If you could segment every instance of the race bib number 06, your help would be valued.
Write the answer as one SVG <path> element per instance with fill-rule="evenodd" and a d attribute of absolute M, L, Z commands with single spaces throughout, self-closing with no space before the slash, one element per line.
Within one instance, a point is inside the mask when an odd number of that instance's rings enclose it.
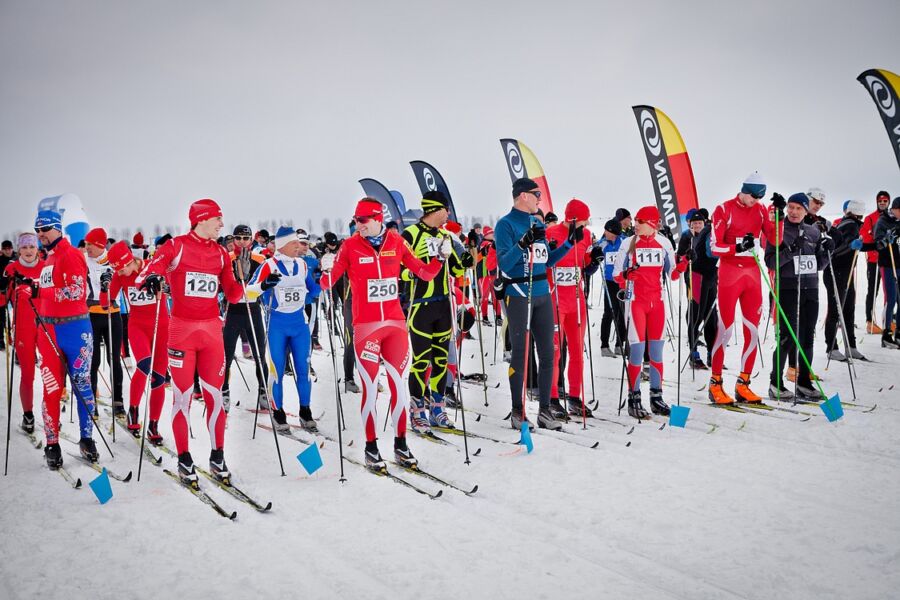
<path fill-rule="evenodd" d="M 578 267 L 557 267 L 555 270 L 555 281 L 558 286 L 575 286 L 578 282 Z"/>
<path fill-rule="evenodd" d="M 368 302 L 379 303 L 397 299 L 398 295 L 398 282 L 396 277 L 392 278 L 374 279 L 368 280 L 367 287 Z"/>
<path fill-rule="evenodd" d="M 637 264 L 641 266 L 648 266 L 659 267 L 663 266 L 663 250 L 660 248 L 640 248 L 635 250 Z"/>
<path fill-rule="evenodd" d="M 129 287 L 127 293 L 128 301 L 131 306 L 143 306 L 150 305 L 155 303 L 155 296 L 147 291 L 136 287 Z"/>
<path fill-rule="evenodd" d="M 214 298 L 218 291 L 218 280 L 216 275 L 205 273 L 187 271 L 185 277 L 185 296 L 191 297 L 208 298 Z"/>
<path fill-rule="evenodd" d="M 817 260 L 815 255 L 794 256 L 794 263 L 795 273 L 799 275 L 808 275 L 817 273 Z"/>

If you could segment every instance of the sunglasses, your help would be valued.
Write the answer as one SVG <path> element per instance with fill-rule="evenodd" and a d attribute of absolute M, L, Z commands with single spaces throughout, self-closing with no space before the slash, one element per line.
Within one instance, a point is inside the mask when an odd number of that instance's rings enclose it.
<path fill-rule="evenodd" d="M 355 222 L 362 225 L 366 224 L 375 218 L 374 216 L 355 216 L 354 219 Z"/>
<path fill-rule="evenodd" d="M 533 194 L 535 197 L 540 198 L 541 196 L 541 191 L 539 190 L 534 190 L 529 192 L 529 193 Z"/>
<path fill-rule="evenodd" d="M 252 237 L 248 235 L 246 236 L 234 236 L 234 238 L 232 239 L 243 241 L 248 241 L 252 239 Z"/>
<path fill-rule="evenodd" d="M 50 231 L 55 228 L 52 226 L 46 226 L 42 227 L 37 227 L 33 230 L 37 233 L 46 233 Z"/>
<path fill-rule="evenodd" d="M 764 198 L 765 194 L 765 193 L 758 194 L 754 193 L 751 193 L 750 196 L 755 199 L 759 200 Z"/>

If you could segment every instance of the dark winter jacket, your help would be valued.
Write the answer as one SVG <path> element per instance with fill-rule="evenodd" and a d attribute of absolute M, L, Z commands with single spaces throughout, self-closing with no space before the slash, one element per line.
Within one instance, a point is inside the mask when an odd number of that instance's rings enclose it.
<path fill-rule="evenodd" d="M 807 289 L 818 288 L 819 282 L 818 272 L 828 267 L 829 255 L 822 245 L 822 234 L 818 227 L 804 222 L 797 224 L 785 220 L 783 226 L 783 242 L 778 251 L 780 266 L 781 289 L 798 289 L 798 266 L 803 273 L 800 277 L 800 289 Z M 765 261 L 768 268 L 774 271 L 776 262 L 776 247 L 769 242 L 766 247 L 765 256 Z"/>
<path fill-rule="evenodd" d="M 874 237 L 876 246 L 878 253 L 878 265 L 890 269 L 895 268 L 894 264 L 900 263 L 900 245 L 898 245 L 898 237 L 900 237 L 900 221 L 894 218 L 889 210 L 882 213 L 875 225 L 874 232 Z M 893 250 L 893 264 L 891 253 Z"/>

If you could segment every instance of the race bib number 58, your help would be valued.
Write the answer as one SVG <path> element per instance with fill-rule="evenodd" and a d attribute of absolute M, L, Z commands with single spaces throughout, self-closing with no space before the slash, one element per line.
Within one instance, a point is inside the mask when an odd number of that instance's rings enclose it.
<path fill-rule="evenodd" d="M 373 279 L 368 280 L 367 285 L 367 294 L 369 302 L 380 303 L 398 298 L 398 282 L 396 277 L 393 278 Z"/>
<path fill-rule="evenodd" d="M 188 271 L 185 276 L 185 296 L 191 297 L 208 298 L 214 298 L 218 290 L 218 281 L 217 276 L 206 273 L 194 272 Z"/>

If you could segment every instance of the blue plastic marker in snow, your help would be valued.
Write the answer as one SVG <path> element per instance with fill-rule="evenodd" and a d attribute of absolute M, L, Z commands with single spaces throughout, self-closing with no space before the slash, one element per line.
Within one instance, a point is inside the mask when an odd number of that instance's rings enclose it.
<path fill-rule="evenodd" d="M 669 425 L 672 427 L 679 427 L 684 428 L 690 411 L 690 407 L 676 405 L 670 406 L 670 416 Z"/>
<path fill-rule="evenodd" d="M 106 503 L 113 497 L 109 476 L 105 467 L 104 467 L 101 473 L 93 480 L 88 483 L 101 505 Z"/>
<path fill-rule="evenodd" d="M 844 413 L 839 394 L 836 394 L 821 404 L 820 406 L 823 412 L 829 421 L 829 422 L 833 422 L 843 417 Z"/>
<path fill-rule="evenodd" d="M 312 474 L 323 466 L 322 458 L 317 445 L 313 444 L 297 455 L 297 459 L 309 475 Z"/>
<path fill-rule="evenodd" d="M 521 426 L 521 438 L 519 442 L 520 444 L 524 444 L 526 448 L 528 453 L 532 452 L 534 447 L 528 422 L 523 422 Z"/>

